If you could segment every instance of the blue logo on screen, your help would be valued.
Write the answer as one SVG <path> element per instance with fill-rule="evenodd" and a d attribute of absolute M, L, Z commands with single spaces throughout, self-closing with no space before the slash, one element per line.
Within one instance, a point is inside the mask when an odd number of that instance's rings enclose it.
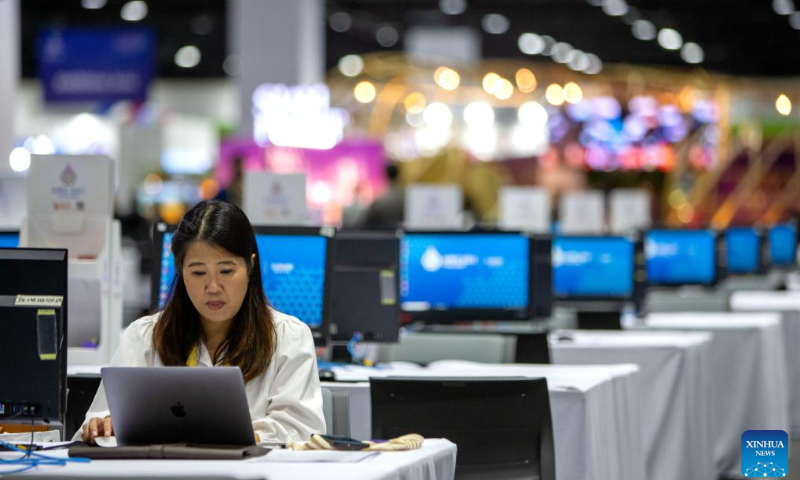
<path fill-rule="evenodd" d="M 755 273 L 758 269 L 759 265 L 760 247 L 758 233 L 756 229 L 747 227 L 731 228 L 726 231 L 726 249 L 727 269 L 732 273 Z"/>
<path fill-rule="evenodd" d="M 741 435 L 741 473 L 746 477 L 785 477 L 788 473 L 788 459 L 789 441 L 787 433 L 781 430 L 748 430 Z"/>
<path fill-rule="evenodd" d="M 633 286 L 634 246 L 630 239 L 620 237 L 612 238 L 573 238 L 561 237 L 554 240 L 552 257 L 554 294 L 560 297 L 600 296 L 625 297 L 632 294 Z"/>
<path fill-rule="evenodd" d="M 0 234 L 0 247 L 5 248 L 17 248 L 19 243 L 19 234 Z"/>
<path fill-rule="evenodd" d="M 647 274 L 649 282 L 655 284 L 712 284 L 715 278 L 716 263 L 714 234 L 709 231 L 677 231 L 651 231 L 647 233 L 645 245 Z"/>
<path fill-rule="evenodd" d="M 793 265 L 796 261 L 797 235 L 796 226 L 787 224 L 773 226 L 769 231 L 770 253 L 771 263 L 781 265 Z"/>
<path fill-rule="evenodd" d="M 408 234 L 401 241 L 400 289 L 402 306 L 406 311 L 421 311 L 435 309 L 494 309 L 511 310 L 528 308 L 528 279 L 529 245 L 527 237 L 519 235 L 469 234 L 460 235 L 448 234 Z"/>
<path fill-rule="evenodd" d="M 312 328 L 320 327 L 322 323 L 327 239 L 321 236 L 293 235 L 276 235 L 262 234 L 256 236 L 264 290 L 269 302 L 276 310 L 296 317 Z M 164 308 L 169 297 L 171 285 L 175 274 L 174 259 L 170 249 L 173 233 L 165 233 L 163 237 L 161 266 L 159 286 L 159 308 Z"/>

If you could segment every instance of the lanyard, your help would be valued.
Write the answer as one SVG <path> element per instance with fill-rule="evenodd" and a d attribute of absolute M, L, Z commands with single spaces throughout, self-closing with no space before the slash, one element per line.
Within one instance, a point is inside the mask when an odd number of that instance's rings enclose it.
<path fill-rule="evenodd" d="M 198 359 L 197 360 L 198 355 L 197 346 L 195 345 L 190 353 L 190 354 L 187 360 L 186 365 L 190 367 L 196 367 Z"/>

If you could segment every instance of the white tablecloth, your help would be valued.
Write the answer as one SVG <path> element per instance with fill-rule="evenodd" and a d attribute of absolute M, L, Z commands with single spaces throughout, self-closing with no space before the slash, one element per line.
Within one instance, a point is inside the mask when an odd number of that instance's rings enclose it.
<path fill-rule="evenodd" d="M 711 347 L 711 378 L 715 435 L 714 457 L 718 473 L 731 477 L 740 477 L 740 445 L 742 433 L 747 430 L 789 430 L 789 395 L 787 385 L 787 370 L 781 337 L 780 315 L 775 313 L 669 313 L 649 315 L 643 328 L 658 329 L 714 332 Z"/>
<path fill-rule="evenodd" d="M 647 460 L 647 475 L 650 480 L 679 480 L 689 479 L 706 480 L 716 477 L 713 460 L 712 437 L 708 366 L 711 335 L 703 333 L 692 334 L 657 332 L 566 331 L 551 334 L 551 357 L 556 364 L 634 363 L 640 366 L 641 371 L 637 377 L 643 453 Z"/>
<path fill-rule="evenodd" d="M 456 446 L 451 442 L 440 439 L 428 439 L 418 451 L 384 453 L 357 463 L 321 463 L 299 462 L 285 463 L 265 462 L 258 459 L 243 461 L 185 461 L 151 460 L 130 461 L 120 460 L 94 461 L 88 464 L 72 463 L 64 467 L 41 467 L 35 471 L 7 478 L 29 479 L 34 478 L 63 478 L 67 479 L 86 478 L 149 478 L 173 479 L 182 478 L 201 479 L 205 478 L 226 479 L 309 480 L 334 479 L 361 480 L 452 480 L 455 474 Z M 66 451 L 52 451 L 47 455 L 66 457 Z M 294 452 L 300 459 L 304 452 Z M 0 454 L 4 458 L 12 458 L 7 454 Z M 7 468 L 0 466 L 0 474 Z M 263 459 L 268 460 L 269 454 Z"/>
<path fill-rule="evenodd" d="M 638 421 L 635 396 L 634 379 L 638 369 L 635 365 L 590 366 L 523 365 L 519 364 L 491 365 L 468 362 L 444 361 L 433 363 L 424 369 L 400 367 L 368 370 L 348 368 L 348 378 L 354 379 L 359 371 L 364 376 L 468 377 L 507 376 L 543 377 L 547 379 L 550 397 L 556 460 L 556 475 L 559 480 L 641 479 L 645 476 L 644 457 L 635 453 L 639 443 L 637 425 Z M 323 383 L 326 388 L 348 391 L 350 398 L 351 434 L 357 438 L 369 438 L 371 433 L 371 413 L 368 382 L 354 384 L 340 383 Z"/>
<path fill-rule="evenodd" d="M 785 356 L 787 364 L 790 396 L 790 412 L 791 430 L 790 434 L 792 438 L 800 438 L 800 291 L 748 291 L 734 293 L 730 301 L 732 310 L 743 312 L 781 312 Z"/>

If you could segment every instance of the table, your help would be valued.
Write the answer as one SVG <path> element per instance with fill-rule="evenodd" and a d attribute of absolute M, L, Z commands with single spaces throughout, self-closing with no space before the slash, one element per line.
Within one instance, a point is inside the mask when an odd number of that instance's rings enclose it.
<path fill-rule="evenodd" d="M 456 446 L 445 439 L 427 439 L 421 449 L 416 451 L 384 453 L 357 463 L 319 463 L 303 462 L 281 463 L 269 462 L 269 454 L 261 459 L 241 461 L 216 461 L 150 460 L 128 461 L 123 460 L 103 461 L 94 461 L 89 464 L 69 464 L 64 467 L 43 467 L 33 472 L 7 477 L 23 479 L 39 478 L 50 479 L 148 478 L 171 479 L 183 478 L 202 479 L 219 479 L 318 480 L 328 478 L 355 480 L 452 480 L 455 474 Z M 52 456 L 66 457 L 66 451 L 51 451 Z M 293 452 L 299 459 L 305 452 Z M 10 454 L 3 453 L 4 458 Z"/>
<path fill-rule="evenodd" d="M 800 438 L 800 348 L 797 347 L 800 343 L 800 292 L 794 291 L 748 291 L 734 293 L 730 301 L 732 310 L 742 312 L 780 312 L 784 344 L 784 351 L 788 368 L 788 376 L 790 395 L 790 403 L 791 439 Z"/>
<path fill-rule="evenodd" d="M 710 365 L 711 377 L 710 382 L 713 408 L 714 442 L 714 455 L 717 473 L 730 477 L 740 477 L 740 441 L 742 433 L 747 430 L 788 430 L 790 426 L 789 417 L 789 395 L 787 387 L 787 369 L 781 336 L 780 314 L 775 313 L 687 313 L 653 314 L 647 317 L 642 328 L 664 330 L 682 330 L 688 332 L 706 331 L 712 333 Z"/>
<path fill-rule="evenodd" d="M 711 335 L 704 333 L 682 333 L 622 331 L 582 331 L 556 331 L 551 336 L 551 356 L 555 364 L 582 364 L 633 363 L 639 365 L 641 373 L 637 376 L 638 406 L 641 413 L 640 434 L 643 453 L 647 460 L 647 476 L 650 480 L 707 479 L 716 477 L 713 458 L 710 396 L 708 390 L 710 380 L 708 367 Z"/>
<path fill-rule="evenodd" d="M 633 378 L 639 370 L 635 365 L 593 366 L 569 366 L 512 364 L 494 365 L 460 361 L 441 361 L 432 363 L 426 368 L 396 363 L 380 369 L 345 367 L 347 375 L 339 375 L 350 379 L 393 376 L 428 377 L 469 377 L 508 376 L 543 377 L 547 379 L 550 396 L 557 474 L 559 480 L 643 479 L 645 475 L 644 456 L 636 454 L 639 445 L 638 430 L 638 410 L 630 406 L 637 405 Z M 371 438 L 371 409 L 368 382 L 354 383 L 324 382 L 324 387 L 348 392 L 350 400 L 351 434 L 357 438 Z"/>

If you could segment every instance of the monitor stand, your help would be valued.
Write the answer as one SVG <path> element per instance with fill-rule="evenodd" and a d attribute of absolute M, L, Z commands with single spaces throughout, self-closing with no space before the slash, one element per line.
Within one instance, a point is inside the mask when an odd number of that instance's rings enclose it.
<path fill-rule="evenodd" d="M 622 330 L 621 318 L 622 314 L 621 310 L 605 310 L 599 311 L 577 311 L 577 321 L 579 329 L 606 330 Z"/>

